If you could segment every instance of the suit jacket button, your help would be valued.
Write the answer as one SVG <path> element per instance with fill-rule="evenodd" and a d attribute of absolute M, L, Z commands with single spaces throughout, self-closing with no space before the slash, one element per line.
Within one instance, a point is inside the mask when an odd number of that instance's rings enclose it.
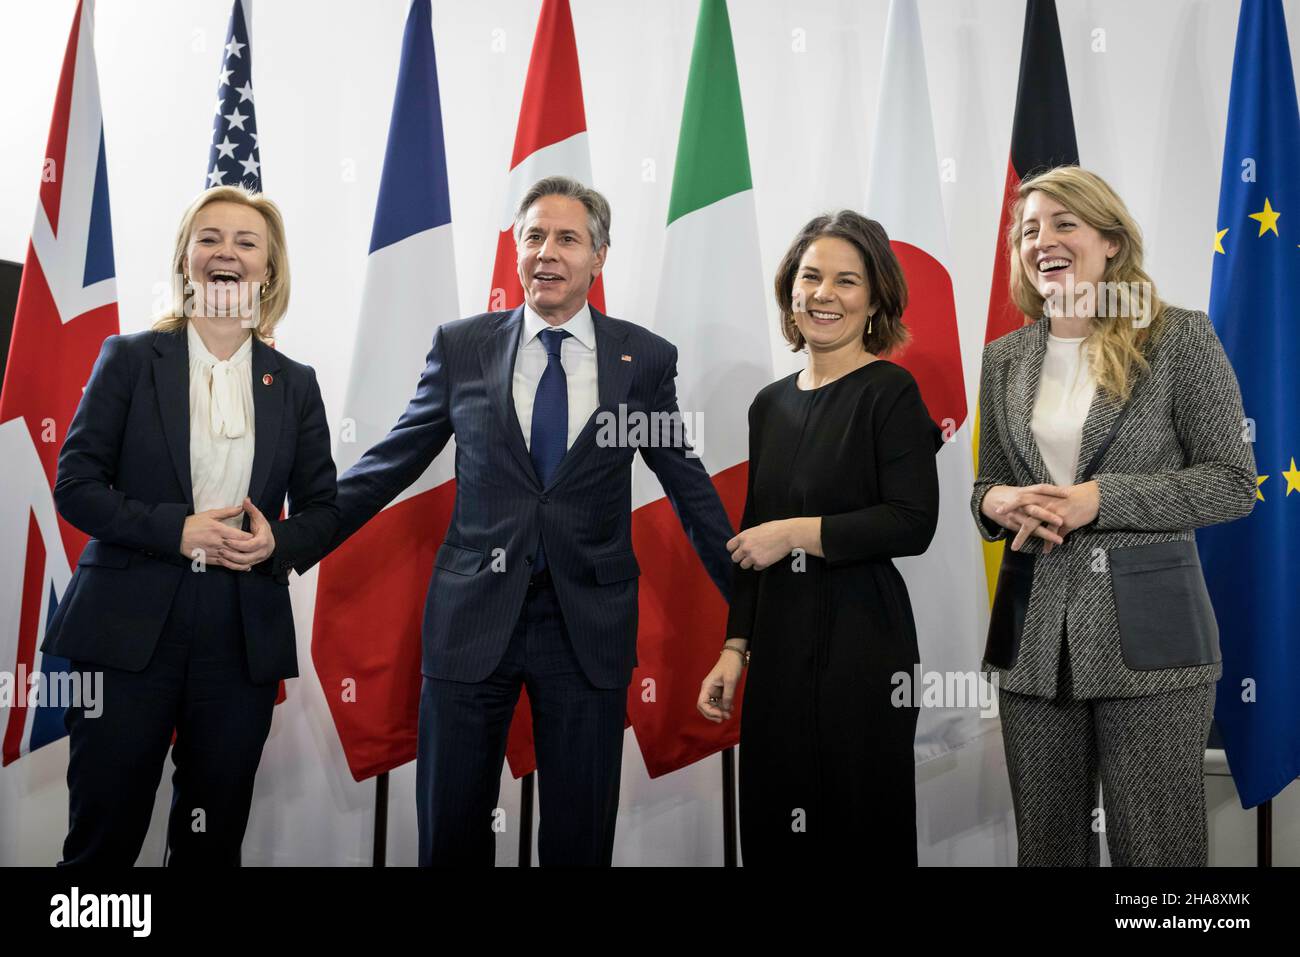
<path fill-rule="evenodd" d="M 539 500 L 541 504 L 549 504 L 549 497 L 545 494 L 541 495 Z"/>
<path fill-rule="evenodd" d="M 526 556 L 524 560 L 527 565 L 532 565 L 534 560 L 532 556 Z"/>

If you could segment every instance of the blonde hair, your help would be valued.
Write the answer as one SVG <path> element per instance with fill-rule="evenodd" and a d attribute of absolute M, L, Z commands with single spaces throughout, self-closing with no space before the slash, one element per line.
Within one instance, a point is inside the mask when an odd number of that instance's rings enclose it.
<path fill-rule="evenodd" d="M 1046 300 L 1025 270 L 1020 254 L 1023 210 L 1030 194 L 1036 191 L 1051 197 L 1118 246 L 1116 254 L 1108 260 L 1101 280 L 1110 296 L 1104 297 L 1099 289 L 1096 296 L 1097 309 L 1088 338 L 1093 372 L 1100 388 L 1123 401 L 1131 396 L 1136 372 L 1148 370 L 1146 351 L 1163 326 L 1165 306 L 1158 296 L 1150 276 L 1143 269 L 1143 246 L 1140 228 L 1118 195 L 1100 176 L 1076 166 L 1058 166 L 1022 181 L 1013 208 L 1007 237 L 1010 260 L 1010 296 L 1018 308 L 1032 321 L 1043 318 Z M 1107 297 L 1119 310 L 1113 314 L 1104 308 Z M 1133 296 L 1133 289 L 1142 289 L 1144 294 Z"/>
<path fill-rule="evenodd" d="M 187 321 L 185 304 L 187 283 L 178 280 L 184 273 L 184 266 L 195 219 L 202 209 L 215 202 L 229 202 L 248 207 L 260 213 L 267 225 L 267 276 L 262 288 L 255 334 L 264 341 L 270 341 L 276 326 L 287 310 L 290 290 L 290 275 L 283 217 L 275 203 L 261 194 L 252 191 L 241 185 L 222 185 L 205 190 L 192 202 L 183 215 L 177 233 L 172 263 L 172 304 L 154 321 L 153 328 L 159 331 L 183 330 Z"/>

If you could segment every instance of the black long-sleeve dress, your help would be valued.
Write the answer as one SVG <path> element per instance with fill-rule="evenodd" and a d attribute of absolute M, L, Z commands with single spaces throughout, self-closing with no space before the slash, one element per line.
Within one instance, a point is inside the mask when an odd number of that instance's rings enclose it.
<path fill-rule="evenodd" d="M 795 374 L 762 389 L 750 408 L 749 488 L 741 528 L 792 517 L 821 516 L 822 558 L 789 556 L 761 571 L 737 569 L 727 636 L 749 638 L 751 655 L 742 708 L 740 750 L 740 821 L 745 865 L 817 863 L 832 859 L 903 865 L 916 863 L 915 794 L 913 747 L 917 710 L 892 703 L 894 673 L 911 673 L 920 656 L 907 588 L 890 559 L 925 552 L 936 528 L 939 497 L 935 455 L 943 440 L 910 373 L 899 365 L 878 359 L 817 389 L 800 390 Z"/>

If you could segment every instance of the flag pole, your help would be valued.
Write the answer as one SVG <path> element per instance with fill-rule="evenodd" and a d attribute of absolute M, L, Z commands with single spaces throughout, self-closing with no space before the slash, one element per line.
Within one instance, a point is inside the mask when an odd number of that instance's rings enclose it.
<path fill-rule="evenodd" d="M 520 779 L 520 828 L 518 862 L 518 867 L 531 867 L 533 819 L 533 803 L 535 776 L 535 772 L 530 772 Z"/>
<path fill-rule="evenodd" d="M 735 770 L 735 746 L 724 749 L 721 753 L 722 765 L 724 867 L 737 867 L 736 801 Z"/>
<path fill-rule="evenodd" d="M 1272 868 L 1272 798 L 1261 803 L 1257 808 L 1257 867 Z"/>
<path fill-rule="evenodd" d="M 386 867 L 386 859 L 389 773 L 385 771 L 376 776 L 375 799 L 375 819 L 373 840 L 372 867 Z"/>

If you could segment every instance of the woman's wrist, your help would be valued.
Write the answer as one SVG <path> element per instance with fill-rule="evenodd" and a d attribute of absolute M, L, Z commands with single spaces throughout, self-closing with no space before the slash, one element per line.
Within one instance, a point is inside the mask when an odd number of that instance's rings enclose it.
<path fill-rule="evenodd" d="M 991 486 L 986 490 L 980 502 L 980 511 L 982 515 L 990 521 L 1000 524 L 998 517 L 990 512 L 989 503 L 990 498 L 994 493 L 1007 488 L 1008 486 L 999 484 Z"/>
<path fill-rule="evenodd" d="M 820 553 L 821 523 L 821 516 L 795 518 L 786 520 L 786 542 L 791 552 L 797 549 L 801 549 L 805 552 Z"/>
<path fill-rule="evenodd" d="M 727 643 L 723 647 L 720 653 L 720 658 L 725 658 L 727 652 L 733 652 L 741 658 L 742 663 L 742 667 L 747 666 L 750 658 L 749 653 L 746 649 Z"/>

